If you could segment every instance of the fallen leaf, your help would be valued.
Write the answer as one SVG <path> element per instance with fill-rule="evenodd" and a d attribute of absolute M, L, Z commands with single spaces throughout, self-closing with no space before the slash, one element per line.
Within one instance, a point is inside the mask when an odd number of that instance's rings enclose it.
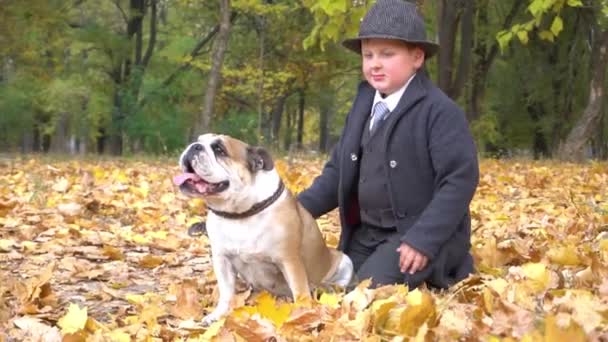
<path fill-rule="evenodd" d="M 59 320 L 57 324 L 62 328 L 62 334 L 72 334 L 76 333 L 84 328 L 88 318 L 87 311 L 87 307 L 81 308 L 76 304 L 71 303 L 68 309 L 67 313 L 61 318 Z"/>

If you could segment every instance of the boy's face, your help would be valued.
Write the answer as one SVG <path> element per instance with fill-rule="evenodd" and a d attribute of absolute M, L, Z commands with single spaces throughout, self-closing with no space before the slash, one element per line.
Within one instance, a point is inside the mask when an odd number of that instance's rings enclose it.
<path fill-rule="evenodd" d="M 373 38 L 374 39 L 365 39 L 361 41 L 362 71 L 367 81 L 377 90 L 382 94 L 389 95 L 401 88 L 418 69 L 420 69 L 424 61 L 424 52 L 420 47 L 407 45 L 406 43 L 398 40 Z"/>

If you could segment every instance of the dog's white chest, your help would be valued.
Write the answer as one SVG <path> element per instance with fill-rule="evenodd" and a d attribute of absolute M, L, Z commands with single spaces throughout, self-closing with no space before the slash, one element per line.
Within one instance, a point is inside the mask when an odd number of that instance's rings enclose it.
<path fill-rule="evenodd" d="M 245 220 L 233 221 L 217 218 L 210 218 L 208 222 L 208 233 L 214 257 L 219 256 L 228 260 L 236 272 L 249 284 L 258 289 L 265 289 L 274 293 L 289 296 L 291 293 L 278 263 L 277 257 L 274 253 L 281 237 L 274 235 L 269 227 L 266 218 L 262 214 Z"/>
<path fill-rule="evenodd" d="M 248 219 L 238 220 L 222 219 L 210 214 L 207 226 L 209 239 L 213 250 L 225 254 L 250 255 L 251 257 L 268 252 L 268 246 L 272 246 L 275 237 L 269 232 L 264 217 L 264 213 Z"/>

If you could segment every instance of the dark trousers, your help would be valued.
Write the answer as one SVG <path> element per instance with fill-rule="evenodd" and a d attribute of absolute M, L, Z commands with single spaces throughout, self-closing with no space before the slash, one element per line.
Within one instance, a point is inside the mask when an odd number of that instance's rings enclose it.
<path fill-rule="evenodd" d="M 410 289 L 416 288 L 424 282 L 431 274 L 431 268 L 430 263 L 424 269 L 413 274 L 400 272 L 399 262 L 400 254 L 397 250 L 401 243 L 401 236 L 395 228 L 388 228 L 376 227 L 363 223 L 355 230 L 346 253 L 352 260 L 356 274 L 360 281 L 370 278 L 372 279 L 372 287 L 377 287 L 382 285 L 401 284 L 407 284 Z"/>

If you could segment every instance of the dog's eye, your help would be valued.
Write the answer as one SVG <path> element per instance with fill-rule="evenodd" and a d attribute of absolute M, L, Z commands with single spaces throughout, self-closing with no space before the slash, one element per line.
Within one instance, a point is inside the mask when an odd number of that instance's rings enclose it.
<path fill-rule="evenodd" d="M 215 155 L 220 156 L 227 156 L 227 155 L 224 149 L 219 144 L 215 144 L 212 146 L 213 152 L 214 150 Z"/>

